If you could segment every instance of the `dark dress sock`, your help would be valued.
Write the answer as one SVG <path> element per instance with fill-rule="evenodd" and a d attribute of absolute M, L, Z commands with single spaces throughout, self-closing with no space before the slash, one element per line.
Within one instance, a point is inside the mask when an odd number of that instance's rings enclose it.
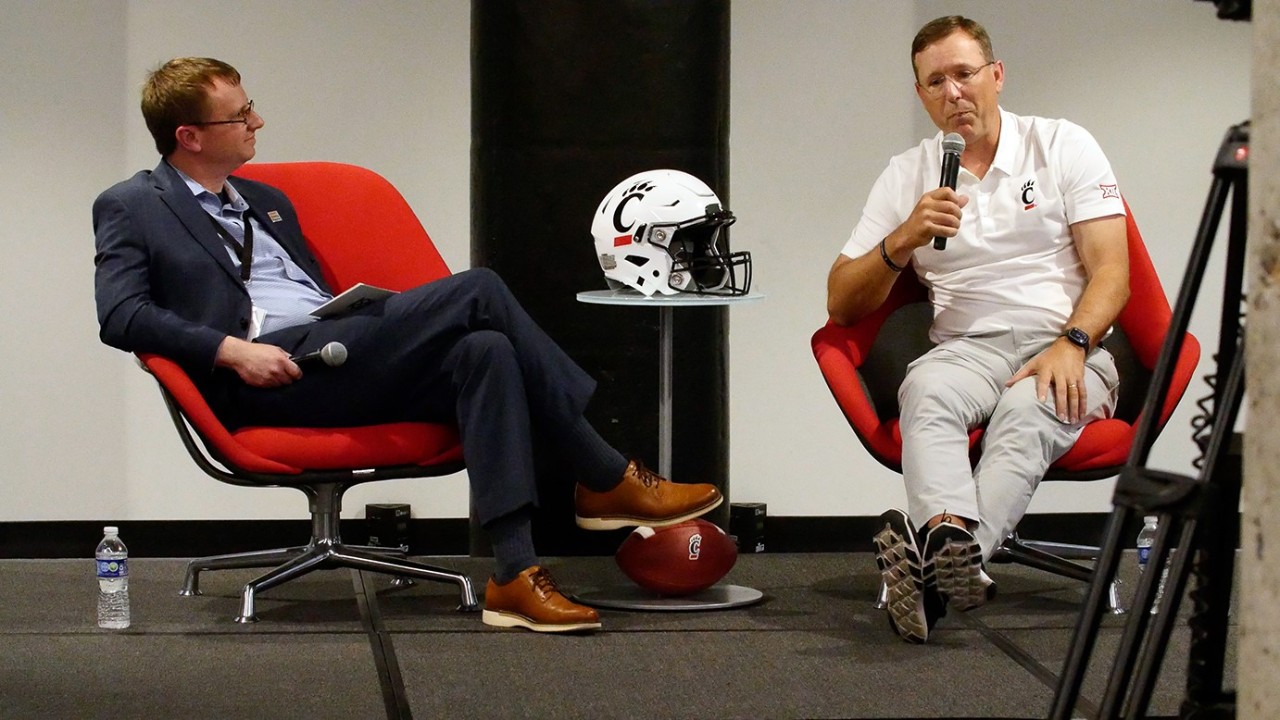
<path fill-rule="evenodd" d="M 504 585 L 514 579 L 523 571 L 539 562 L 533 546 L 531 528 L 531 514 L 529 508 L 525 507 L 499 517 L 484 526 L 490 540 L 495 557 L 496 571 L 494 579 L 497 584 Z"/>
<path fill-rule="evenodd" d="M 561 440 L 566 457 L 571 458 L 579 482 L 588 489 L 597 492 L 606 492 L 617 486 L 621 481 L 629 461 L 601 437 L 585 418 L 580 416 L 577 421 L 567 428 Z"/>

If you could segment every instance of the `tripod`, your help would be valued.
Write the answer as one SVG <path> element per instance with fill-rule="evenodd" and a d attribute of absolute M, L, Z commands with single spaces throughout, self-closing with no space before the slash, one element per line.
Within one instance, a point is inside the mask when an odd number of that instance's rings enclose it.
<path fill-rule="evenodd" d="M 1097 718 L 1144 718 L 1190 572 L 1195 572 L 1194 608 L 1189 623 L 1192 630 L 1186 692 L 1180 713 L 1183 718 L 1234 717 L 1235 697 L 1222 689 L 1230 597 L 1239 526 L 1237 511 L 1241 489 L 1238 463 L 1231 472 L 1230 446 L 1244 388 L 1244 340 L 1241 307 L 1247 219 L 1247 168 L 1249 121 L 1229 128 L 1214 162 L 1214 178 L 1159 361 L 1156 366 L 1130 456 L 1117 481 L 1103 546 L 1054 697 L 1050 719 L 1068 720 L 1077 703 L 1105 607 L 1106 592 L 1114 578 L 1124 545 L 1122 535 L 1135 516 L 1157 514 L 1159 522 L 1146 573 L 1142 575 L 1108 680 Z M 1145 468 L 1159 410 L 1168 394 L 1173 364 L 1180 350 L 1227 199 L 1232 201 L 1217 360 L 1219 370 L 1204 431 L 1197 439 L 1203 454 L 1197 463 L 1200 473 L 1193 477 Z M 1165 593 L 1157 604 L 1156 589 L 1165 563 L 1169 564 Z M 1170 555 L 1175 540 L 1178 553 Z"/>

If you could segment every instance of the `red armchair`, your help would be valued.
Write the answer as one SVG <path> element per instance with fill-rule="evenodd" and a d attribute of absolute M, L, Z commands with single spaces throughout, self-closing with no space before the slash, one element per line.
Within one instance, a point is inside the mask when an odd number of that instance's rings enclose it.
<path fill-rule="evenodd" d="M 256 622 L 255 594 L 321 568 L 346 567 L 458 584 L 462 610 L 476 610 L 477 600 L 467 575 L 407 560 L 402 550 L 345 545 L 339 532 L 342 493 L 354 484 L 387 479 L 451 474 L 464 468 L 457 429 L 449 425 L 403 422 L 347 428 L 247 427 L 231 431 L 222 425 L 184 371 L 174 361 L 152 354 L 139 354 L 140 361 L 155 376 L 183 443 L 199 467 L 213 477 L 235 485 L 296 488 L 308 496 L 312 526 L 310 542 L 303 546 L 194 559 L 188 564 L 182 595 L 199 595 L 198 578 L 200 571 L 260 567 L 274 568 L 244 586 L 239 622 Z M 245 165 L 236 175 L 270 184 L 285 192 L 297 210 L 303 233 L 336 293 L 360 281 L 400 291 L 449 274 L 449 270 L 405 200 L 383 177 L 362 168 L 334 163 L 306 162 Z"/>
<path fill-rule="evenodd" d="M 931 347 L 927 334 L 933 316 L 925 290 L 912 270 L 903 271 L 880 309 L 848 327 L 829 322 L 812 336 L 811 349 L 832 394 L 859 440 L 878 462 L 901 473 L 901 439 L 896 395 L 909 362 Z M 1134 440 L 1147 389 L 1171 321 L 1171 309 L 1131 213 L 1127 217 L 1131 296 L 1104 345 L 1115 357 L 1120 379 L 1120 394 L 1115 416 L 1088 424 L 1071 450 L 1052 465 L 1044 480 L 1083 481 L 1115 476 L 1125 463 Z M 1024 541 L 1014 532 L 992 558 L 996 562 L 1016 562 L 1088 582 L 1092 570 L 1066 558 L 1096 558 L 1098 548 L 1057 543 Z M 1197 340 L 1188 333 L 1176 363 L 1170 389 L 1160 414 L 1157 430 L 1167 422 L 1193 376 L 1201 352 Z M 976 457 L 983 431 L 980 427 L 969 435 L 971 453 Z M 1113 595 L 1112 608 L 1120 604 Z"/>

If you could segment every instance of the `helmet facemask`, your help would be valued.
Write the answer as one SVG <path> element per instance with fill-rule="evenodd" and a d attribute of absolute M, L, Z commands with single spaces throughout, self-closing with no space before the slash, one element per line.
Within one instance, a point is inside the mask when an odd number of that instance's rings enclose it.
<path fill-rule="evenodd" d="M 672 261 L 667 284 L 676 291 L 697 294 L 734 296 L 748 294 L 750 287 L 751 269 L 749 252 L 730 253 L 728 227 L 737 220 L 730 211 L 720 209 L 719 205 L 711 205 L 704 216 L 676 224 L 652 226 L 647 234 L 652 244 L 664 246 Z"/>

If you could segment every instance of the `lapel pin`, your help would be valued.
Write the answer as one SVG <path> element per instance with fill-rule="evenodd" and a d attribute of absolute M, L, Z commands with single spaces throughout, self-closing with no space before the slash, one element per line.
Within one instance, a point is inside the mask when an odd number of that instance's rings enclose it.
<path fill-rule="evenodd" d="M 277 223 L 282 222 L 282 218 L 279 212 L 275 210 L 272 210 L 267 213 L 268 217 L 272 222 Z"/>

